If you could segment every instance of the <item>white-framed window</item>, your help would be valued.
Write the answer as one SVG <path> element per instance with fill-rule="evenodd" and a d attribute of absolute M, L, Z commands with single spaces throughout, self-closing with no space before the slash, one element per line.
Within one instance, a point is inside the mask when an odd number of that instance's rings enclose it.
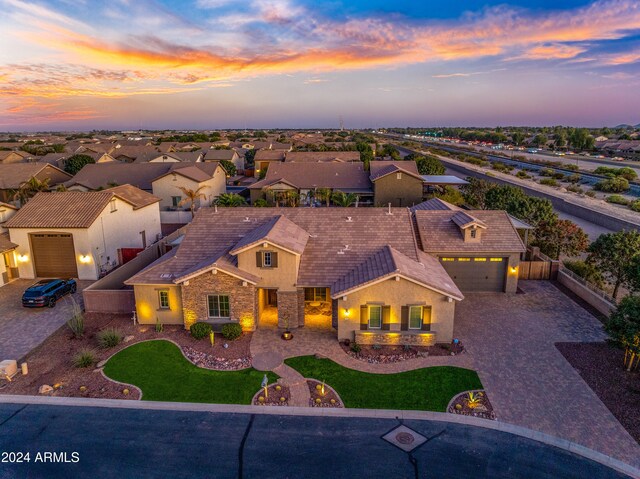
<path fill-rule="evenodd" d="M 421 306 L 409 306 L 409 323 L 408 325 L 409 329 L 422 329 L 423 307 Z"/>
<path fill-rule="evenodd" d="M 475 239 L 477 235 L 477 231 L 476 229 L 472 229 L 470 232 L 470 237 Z"/>
<path fill-rule="evenodd" d="M 382 305 L 369 305 L 368 308 L 369 311 L 368 326 L 369 329 L 381 329 L 382 325 Z"/>
<path fill-rule="evenodd" d="M 268 251 L 264 251 L 266 252 L 263 252 L 263 267 L 272 267 L 272 253 Z"/>
<path fill-rule="evenodd" d="M 207 299 L 208 301 L 208 314 L 209 318 L 229 318 L 230 316 L 229 296 L 225 295 L 208 295 Z"/>
<path fill-rule="evenodd" d="M 181 196 L 172 196 L 172 206 L 175 207 L 179 207 L 182 199 Z"/>
<path fill-rule="evenodd" d="M 114 212 L 118 210 L 117 209 L 116 199 L 114 198 L 110 200 L 110 212 Z"/>
<path fill-rule="evenodd" d="M 159 308 L 162 309 L 170 309 L 169 296 L 169 291 L 167 290 L 160 290 L 158 293 L 159 304 Z"/>

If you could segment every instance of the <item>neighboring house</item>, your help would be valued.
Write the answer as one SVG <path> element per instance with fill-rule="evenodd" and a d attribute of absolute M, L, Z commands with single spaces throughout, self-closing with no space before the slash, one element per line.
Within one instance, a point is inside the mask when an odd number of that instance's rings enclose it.
<path fill-rule="evenodd" d="M 138 145 L 133 146 L 129 145 L 118 146 L 111 152 L 111 156 L 118 161 L 132 163 L 141 157 L 158 156 L 159 152 L 157 148 L 153 146 L 142 145 Z"/>
<path fill-rule="evenodd" d="M 160 223 L 159 198 L 130 185 L 125 185 L 97 192 L 70 192 L 38 193 L 4 225 L 9 231 L 11 242 L 17 245 L 16 252 L 20 277 L 26 278 L 45 277 L 73 277 L 86 280 L 95 280 L 118 265 L 118 250 L 122 248 L 145 248 L 159 239 L 161 230 Z"/>
<path fill-rule="evenodd" d="M 207 162 L 170 170 L 154 179 L 152 183 L 153 194 L 161 199 L 160 206 L 161 210 L 190 209 L 190 203 L 180 204 L 186 197 L 180 187 L 195 191 L 199 189 L 204 198 L 198 198 L 195 203 L 197 209 L 203 206 L 209 206 L 217 197 L 226 192 L 226 173 L 218 162 Z"/>
<path fill-rule="evenodd" d="M 357 151 L 337 151 L 315 152 L 294 151 L 290 152 L 287 152 L 284 161 L 287 162 L 305 162 L 309 163 L 326 162 L 360 162 L 360 153 Z"/>
<path fill-rule="evenodd" d="M 8 203 L 0 202 L 0 234 L 6 233 L 6 229 L 3 225 L 18 211 L 17 207 L 13 205 Z"/>
<path fill-rule="evenodd" d="M 238 153 L 234 150 L 220 149 L 219 150 L 213 149 L 209 149 L 206 153 L 202 161 L 206 162 L 215 161 L 229 161 L 234 164 L 238 173 L 244 173 L 244 157 L 241 158 Z"/>
<path fill-rule="evenodd" d="M 9 202 L 14 201 L 14 195 L 21 185 L 33 178 L 43 181 L 48 178 L 49 180 L 49 187 L 54 187 L 71 179 L 72 175 L 69 174 L 57 167 L 46 163 L 15 163 L 13 164 L 0 164 L 0 201 L 5 202 Z"/>
<path fill-rule="evenodd" d="M 411 211 L 405 208 L 277 208 L 219 208 L 199 210 L 179 246 L 125 282 L 134 288 L 138 318 L 141 323 L 183 324 L 187 329 L 196 321 L 209 322 L 217 326 L 238 321 L 246 331 L 262 326 L 299 327 L 309 322 L 334 326 L 340 339 L 349 339 L 365 344 L 402 344 L 427 345 L 436 342 L 449 343 L 453 337 L 455 303 L 463 299 L 462 289 L 516 292 L 519 254 L 524 248 L 506 213 L 498 211 L 469 211 L 469 218 L 458 217 L 456 211 Z M 483 279 L 492 273 L 487 269 L 479 273 L 478 265 L 502 265 L 501 289 L 497 288 L 497 281 Z M 453 251 L 456 257 L 484 258 L 447 273 Z M 436 249 L 428 240 L 439 235 Z M 420 232 L 417 238 L 413 221 L 418 222 Z M 483 217 L 481 221 L 470 216 L 477 214 Z M 483 228 L 473 236 L 469 232 Z"/>
<path fill-rule="evenodd" d="M 15 255 L 15 250 L 18 246 L 10 241 L 8 234 L 0 234 L 0 287 L 19 277 L 19 273 Z"/>
<path fill-rule="evenodd" d="M 419 173 L 415 161 L 370 161 L 370 178 L 373 185 L 374 201 L 374 206 L 385 206 L 389 204 L 396 207 L 409 206 L 415 205 L 421 202 L 423 197 L 423 178 Z"/>
<path fill-rule="evenodd" d="M 262 171 L 267 170 L 272 163 L 278 163 L 283 162 L 285 158 L 286 152 L 281 150 L 260 150 L 255 153 L 254 162 L 254 175 L 257 179 L 259 177 Z"/>
<path fill-rule="evenodd" d="M 65 160 L 72 155 L 68 153 L 49 153 L 37 159 L 39 163 L 45 163 L 53 165 L 63 170 L 65 165 Z"/>
<path fill-rule="evenodd" d="M 203 153 L 202 151 L 180 151 L 178 152 L 168 152 L 164 153 L 152 152 L 146 153 L 136 158 L 135 163 L 148 163 L 181 162 L 194 163 L 202 161 Z"/>
<path fill-rule="evenodd" d="M 18 163 L 26 161 L 31 155 L 29 153 L 17 150 L 12 150 L 10 151 L 0 151 L 0 164 L 5 164 Z"/>
<path fill-rule="evenodd" d="M 289 191 L 293 191 L 302 198 L 310 199 L 318 189 L 326 189 L 358 194 L 361 202 L 371 202 L 373 198 L 373 193 L 368 173 L 364 169 L 362 163 L 345 163 L 339 162 L 310 164 L 298 162 L 273 163 L 269 167 L 265 178 L 249 186 L 252 204 L 259 199 L 265 199 L 270 203 L 275 203 L 279 195 L 284 194 Z"/>

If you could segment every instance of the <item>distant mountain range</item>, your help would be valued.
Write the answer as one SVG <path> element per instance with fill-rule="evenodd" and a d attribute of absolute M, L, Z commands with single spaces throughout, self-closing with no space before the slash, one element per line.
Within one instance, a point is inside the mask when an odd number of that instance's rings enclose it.
<path fill-rule="evenodd" d="M 617 129 L 636 129 L 640 128 L 640 123 L 635 125 L 625 124 L 621 124 L 614 127 L 612 128 Z"/>

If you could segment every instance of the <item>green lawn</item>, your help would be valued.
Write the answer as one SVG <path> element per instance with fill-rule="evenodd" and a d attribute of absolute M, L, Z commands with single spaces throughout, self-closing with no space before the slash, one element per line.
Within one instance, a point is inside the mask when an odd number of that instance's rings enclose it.
<path fill-rule="evenodd" d="M 264 373 L 251 368 L 238 371 L 214 371 L 196 367 L 185 358 L 179 348 L 171 342 L 162 340 L 155 340 L 135 344 L 114 355 L 105 365 L 104 372 L 109 378 L 139 387 L 143 393 L 143 400 L 212 403 L 250 404 L 253 396 L 260 388 Z M 267 372 L 270 383 L 275 381 L 279 376 Z"/>
<path fill-rule="evenodd" d="M 476 371 L 461 368 L 444 366 L 426 368 L 395 374 L 374 374 L 361 372 L 343 367 L 328 359 L 317 359 L 313 356 L 302 356 L 288 359 L 284 362 L 298 371 L 304 376 L 326 382 L 336 390 L 344 402 L 346 407 L 358 408 L 415 410 L 424 410 L 444 412 L 449 401 L 458 393 L 468 390 L 483 388 Z"/>

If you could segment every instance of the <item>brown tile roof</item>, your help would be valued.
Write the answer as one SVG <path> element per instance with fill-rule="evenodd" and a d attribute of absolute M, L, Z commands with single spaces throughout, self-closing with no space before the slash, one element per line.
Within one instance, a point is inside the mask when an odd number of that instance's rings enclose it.
<path fill-rule="evenodd" d="M 525 248 L 519 235 L 510 220 L 506 212 L 502 211 L 480 210 L 469 211 L 471 215 L 486 224 L 486 230 L 482 231 L 480 242 L 464 242 L 462 233 L 459 226 L 453 220 L 453 216 L 460 212 L 447 210 L 431 211 L 418 210 L 414 212 L 420 237 L 420 241 L 424 250 L 429 253 L 460 253 L 464 254 L 477 253 L 489 253 L 493 252 L 500 253 L 523 252 Z"/>
<path fill-rule="evenodd" d="M 357 151 L 337 151 L 315 152 L 301 152 L 294 151 L 286 153 L 285 162 L 309 162 L 313 163 L 322 162 L 360 162 L 360 153 Z"/>
<path fill-rule="evenodd" d="M 304 230 L 283 215 L 279 215 L 262 225 L 257 227 L 239 241 L 230 252 L 232 254 L 237 254 L 241 251 L 263 242 L 269 242 L 284 249 L 298 254 L 302 254 L 309 238 L 309 234 Z"/>
<path fill-rule="evenodd" d="M 199 183 L 206 181 L 211 179 L 215 170 L 219 164 L 218 162 L 206 162 L 207 165 L 214 165 L 214 169 L 210 166 L 204 168 L 204 164 L 202 164 L 203 168 L 195 165 L 184 165 L 180 168 L 173 168 L 153 180 L 153 182 L 170 174 L 178 174 Z"/>
<path fill-rule="evenodd" d="M 65 175 L 70 178 L 72 176 L 54 166 L 46 163 L 39 163 L 24 163 L 0 164 L 0 189 L 18 189 L 22 183 L 27 181 L 39 174 L 44 170 L 51 171 L 55 171 L 60 174 Z M 53 186 L 53 183 L 49 185 Z"/>
<path fill-rule="evenodd" d="M 432 198 L 409 208 L 411 211 L 422 210 L 443 210 L 460 211 L 463 209 L 455 205 L 449 203 L 439 198 Z"/>
<path fill-rule="evenodd" d="M 260 150 L 255 153 L 254 161 L 280 161 L 284 160 L 286 151 L 281 150 Z"/>
<path fill-rule="evenodd" d="M 390 174 L 399 173 L 397 172 L 404 173 L 419 179 L 422 180 L 422 177 L 419 173 L 415 161 L 372 161 L 370 164 L 370 177 L 372 181 L 375 181 Z"/>
<path fill-rule="evenodd" d="M 10 241 L 9 238 L 8 234 L 0 234 L 0 253 L 7 252 L 5 251 L 10 251 L 18 247 L 19 246 L 15 244 Z"/>
<path fill-rule="evenodd" d="M 462 229 L 465 229 L 473 225 L 486 229 L 487 225 L 480 220 L 464 211 L 458 211 L 451 217 L 452 221 Z"/>
<path fill-rule="evenodd" d="M 5 228 L 89 228 L 107 206 L 113 197 L 117 197 L 133 205 L 137 209 L 161 201 L 157 197 L 129 185 L 125 185 L 108 190 L 93 192 L 78 192 L 74 191 L 38 193 L 11 218 L 5 224 Z"/>
<path fill-rule="evenodd" d="M 218 149 L 207 150 L 207 151 L 204 157 L 204 161 L 220 161 L 224 160 L 231 161 L 238 156 L 234 150 Z"/>
<path fill-rule="evenodd" d="M 124 156 L 133 160 L 135 160 L 142 156 L 158 155 L 159 153 L 157 147 L 153 146 L 147 146 L 143 144 L 141 145 L 132 146 L 130 145 L 122 146 L 113 150 L 110 154 L 113 157 L 117 159 L 120 157 Z"/>
<path fill-rule="evenodd" d="M 371 191 L 371 185 L 368 175 L 361 162 L 355 163 L 304 163 L 292 162 L 290 163 L 274 163 L 270 165 L 265 178 L 265 183 L 261 182 L 255 183 L 251 188 L 259 188 L 273 184 L 279 180 L 283 180 L 289 184 L 294 185 L 299 189 L 329 188 L 343 190 Z"/>
<path fill-rule="evenodd" d="M 419 256 L 419 261 L 412 259 L 387 245 L 385 245 L 343 276 L 339 277 L 331 286 L 331 294 L 333 298 L 345 295 L 379 281 L 398 275 L 441 293 L 445 294 L 462 301 L 463 296 L 437 259 L 424 253 Z"/>

